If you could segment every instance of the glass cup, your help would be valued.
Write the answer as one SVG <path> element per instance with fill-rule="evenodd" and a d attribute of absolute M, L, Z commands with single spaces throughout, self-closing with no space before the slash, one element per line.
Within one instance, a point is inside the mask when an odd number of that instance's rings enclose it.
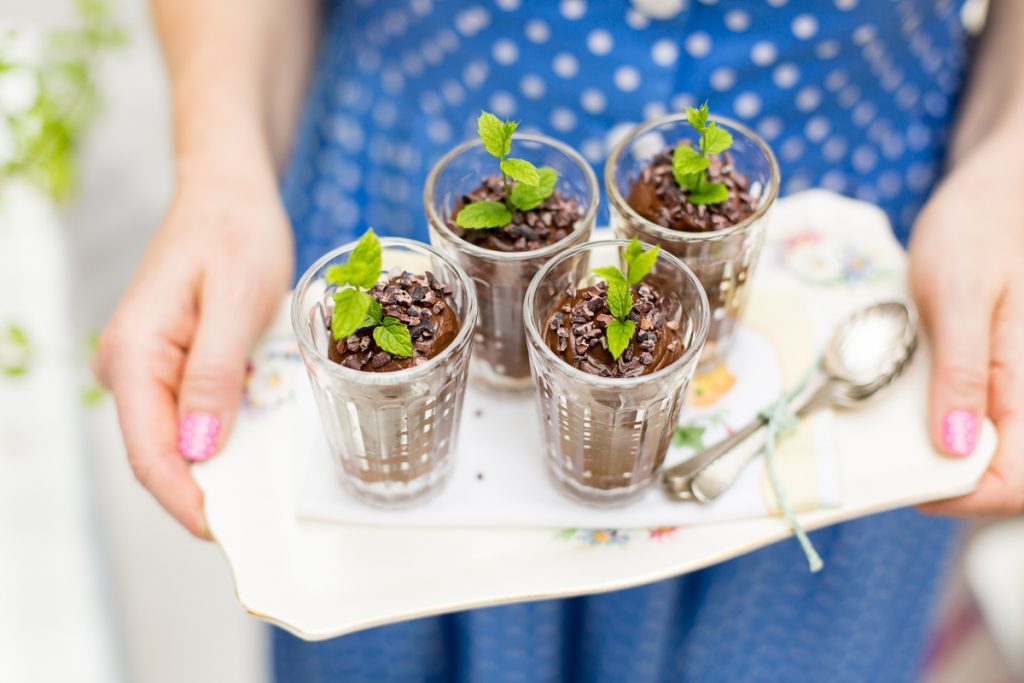
<path fill-rule="evenodd" d="M 461 197 L 478 186 L 484 178 L 498 171 L 498 160 L 486 151 L 479 140 L 469 141 L 455 148 L 437 163 L 429 174 L 424 191 L 424 202 L 430 229 L 431 243 L 465 270 L 475 285 L 480 311 L 473 361 L 473 376 L 492 389 L 518 390 L 530 387 L 530 372 L 523 321 L 523 300 L 529 283 L 540 267 L 554 256 L 590 239 L 601 194 L 594 172 L 582 157 L 571 148 L 553 139 L 538 135 L 516 134 L 513 143 L 514 156 L 525 158 L 539 167 L 550 166 L 558 172 L 557 189 L 576 200 L 583 214 L 569 234 L 559 242 L 536 250 L 523 252 L 500 252 L 471 244 L 452 232 L 447 223 Z"/>
<path fill-rule="evenodd" d="M 453 287 L 449 301 L 461 325 L 455 340 L 439 354 L 423 364 L 392 372 L 365 372 L 344 367 L 328 358 L 328 344 L 333 343 L 326 322 L 335 286 L 327 284 L 323 276 L 330 265 L 347 263 L 355 242 L 329 252 L 312 265 L 300 279 L 291 300 L 291 320 L 325 430 L 329 447 L 340 466 L 342 480 L 348 489 L 365 501 L 385 505 L 398 505 L 423 499 L 440 488 L 451 469 L 477 315 L 476 297 L 471 281 L 457 265 L 427 245 L 401 238 L 381 238 L 383 273 L 398 267 L 418 275 L 430 270 L 441 283 Z"/>
<path fill-rule="evenodd" d="M 757 208 L 750 217 L 730 227 L 708 232 L 685 232 L 662 227 L 638 214 L 626 200 L 634 183 L 653 156 L 681 140 L 697 138 L 685 114 L 680 113 L 656 119 L 640 126 L 616 146 L 606 164 L 604 181 L 610 207 L 611 224 L 616 237 L 626 239 L 637 237 L 640 241 L 657 245 L 679 258 L 694 271 L 704 286 L 711 306 L 710 330 L 701 361 L 702 368 L 720 363 L 731 349 L 736 323 L 741 318 L 749 293 L 749 285 L 764 241 L 767 222 L 779 188 L 779 168 L 773 152 L 763 140 L 747 127 L 730 119 L 712 116 L 717 125 L 733 135 L 733 144 L 729 152 L 738 171 L 750 179 L 750 193 L 757 201 Z"/>
<path fill-rule="evenodd" d="M 705 292 L 693 272 L 678 259 L 662 250 L 646 280 L 667 299 L 667 321 L 677 321 L 684 351 L 679 358 L 661 370 L 634 378 L 611 378 L 595 376 L 572 367 L 547 346 L 544 340 L 545 323 L 555 303 L 569 291 L 596 283 L 592 268 L 613 264 L 623 267 L 620 253 L 629 243 L 621 240 L 603 240 L 580 245 L 549 261 L 537 274 L 527 290 L 524 307 L 531 366 L 536 386 L 537 404 L 544 433 L 548 466 L 558 485 L 576 499 L 598 506 L 620 505 L 637 498 L 656 477 L 679 422 L 679 416 L 709 328 L 709 307 Z"/>

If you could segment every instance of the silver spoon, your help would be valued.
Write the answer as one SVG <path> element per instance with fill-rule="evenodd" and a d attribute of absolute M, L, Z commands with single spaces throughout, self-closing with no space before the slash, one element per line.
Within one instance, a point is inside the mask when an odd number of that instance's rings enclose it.
<path fill-rule="evenodd" d="M 899 302 L 882 302 L 858 310 L 838 325 L 818 365 L 817 370 L 787 404 L 790 411 L 801 418 L 818 409 L 829 406 L 853 407 L 878 394 L 902 373 L 917 347 L 917 315 L 906 305 Z M 669 494 L 680 499 L 710 502 L 729 488 L 749 462 L 764 449 L 767 435 L 767 420 L 760 415 L 747 425 L 722 441 L 697 453 L 685 462 L 664 471 L 663 479 Z"/>

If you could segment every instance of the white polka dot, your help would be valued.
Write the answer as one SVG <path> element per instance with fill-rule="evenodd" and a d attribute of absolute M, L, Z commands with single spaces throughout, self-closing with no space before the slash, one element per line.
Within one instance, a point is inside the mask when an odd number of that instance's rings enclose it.
<path fill-rule="evenodd" d="M 403 68 L 409 75 L 416 76 L 420 75 L 424 69 L 423 60 L 415 53 L 411 51 L 406 51 L 401 58 L 401 63 Z"/>
<path fill-rule="evenodd" d="M 884 137 L 882 145 L 882 153 L 888 159 L 893 160 L 897 160 L 901 159 L 906 150 L 906 146 L 902 137 L 895 133 L 891 132 Z"/>
<path fill-rule="evenodd" d="M 808 120 L 804 128 L 804 133 L 808 140 L 814 143 L 819 143 L 825 139 L 831 130 L 831 125 L 828 119 L 823 116 L 815 116 Z"/>
<path fill-rule="evenodd" d="M 451 106 L 460 106 L 465 100 L 465 91 L 459 83 L 453 79 L 446 79 L 441 85 L 441 92 L 444 98 Z"/>
<path fill-rule="evenodd" d="M 835 69 L 826 76 L 825 84 L 827 89 L 832 92 L 837 92 L 845 86 L 849 79 L 848 73 L 841 69 Z"/>
<path fill-rule="evenodd" d="M 920 89 L 915 83 L 906 83 L 900 87 L 895 96 L 896 103 L 901 109 L 908 110 L 912 108 L 918 101 L 920 97 Z"/>
<path fill-rule="evenodd" d="M 862 48 L 862 54 L 867 61 L 872 62 L 879 62 L 885 53 L 884 47 L 880 41 L 872 41 Z"/>
<path fill-rule="evenodd" d="M 612 127 L 606 134 L 604 139 L 605 153 L 609 153 L 617 144 L 633 131 L 636 126 L 636 122 L 627 121 L 623 121 Z"/>
<path fill-rule="evenodd" d="M 871 203 L 876 203 L 878 200 L 878 194 L 873 186 L 865 184 L 858 186 L 855 197 L 863 201 Z"/>
<path fill-rule="evenodd" d="M 360 168 L 357 164 L 343 160 L 338 166 L 337 183 L 342 189 L 353 192 L 360 187 L 362 180 L 362 172 Z"/>
<path fill-rule="evenodd" d="M 689 34 L 685 42 L 685 48 L 687 52 L 691 57 L 698 58 L 704 57 L 710 53 L 712 46 L 712 39 L 707 33 L 700 31 Z"/>
<path fill-rule="evenodd" d="M 789 0 L 766 0 L 767 4 L 776 8 L 781 7 L 787 4 Z"/>
<path fill-rule="evenodd" d="M 561 0 L 559 6 L 559 10 L 563 17 L 570 20 L 577 20 L 585 15 L 587 8 L 587 3 L 583 0 Z"/>
<path fill-rule="evenodd" d="M 556 130 L 564 133 L 572 131 L 576 126 L 577 120 L 575 115 L 572 110 L 565 107 L 557 107 L 551 111 L 550 120 L 552 127 Z"/>
<path fill-rule="evenodd" d="M 750 15 L 746 11 L 739 9 L 728 11 L 724 18 L 724 22 L 727 28 L 734 32 L 742 32 L 748 29 L 751 23 Z"/>
<path fill-rule="evenodd" d="M 533 19 L 526 23 L 524 30 L 527 39 L 536 44 L 542 44 L 548 41 L 550 37 L 550 27 L 543 20 L 537 19 Z"/>
<path fill-rule="evenodd" d="M 878 188 L 880 193 L 883 197 L 891 199 L 897 196 L 902 189 L 902 180 L 899 174 L 893 170 L 887 170 L 880 175 L 878 182 Z"/>
<path fill-rule="evenodd" d="M 678 47 L 675 42 L 669 39 L 662 39 L 657 41 L 652 45 L 651 52 L 652 60 L 658 65 L 664 67 L 669 67 L 676 63 L 679 53 Z"/>
<path fill-rule="evenodd" d="M 791 194 L 809 189 L 811 186 L 811 180 L 804 174 L 800 173 L 789 178 L 784 184 L 784 190 L 787 194 Z"/>
<path fill-rule="evenodd" d="M 393 95 L 401 93 L 404 88 L 405 82 L 405 78 L 397 68 L 391 67 L 384 69 L 381 73 L 381 88 L 386 92 Z"/>
<path fill-rule="evenodd" d="M 375 50 L 361 50 L 356 57 L 357 66 L 362 70 L 366 72 L 375 72 L 380 68 L 381 60 L 380 54 Z"/>
<path fill-rule="evenodd" d="M 606 106 L 606 99 L 603 93 L 599 90 L 595 88 L 587 88 L 582 91 L 580 98 L 580 102 L 583 109 L 589 113 L 596 114 L 603 112 Z"/>
<path fill-rule="evenodd" d="M 695 106 L 696 102 L 695 96 L 689 93 L 678 93 L 673 96 L 670 101 L 671 110 L 677 112 L 681 112 L 690 107 Z"/>
<path fill-rule="evenodd" d="M 496 0 L 496 5 L 500 8 L 506 11 L 514 11 L 520 7 L 520 0 Z"/>
<path fill-rule="evenodd" d="M 828 139 L 825 143 L 822 149 L 822 155 L 825 160 L 833 163 L 839 161 L 846 153 L 849 146 L 843 137 L 835 136 Z"/>
<path fill-rule="evenodd" d="M 853 153 L 852 162 L 855 169 L 861 173 L 867 173 L 873 170 L 877 163 L 878 157 L 876 152 L 870 147 L 863 145 L 857 148 Z"/>
<path fill-rule="evenodd" d="M 795 161 L 804 154 L 805 146 L 801 138 L 793 137 L 786 140 L 782 145 L 780 149 L 780 154 L 783 159 L 790 162 Z"/>
<path fill-rule="evenodd" d="M 479 60 L 474 60 L 466 65 L 462 74 L 463 80 L 467 87 L 473 88 L 477 88 L 485 82 L 489 75 L 490 70 L 486 62 Z"/>
<path fill-rule="evenodd" d="M 500 39 L 495 42 L 492 47 L 492 56 L 497 63 L 505 65 L 510 65 L 516 62 L 519 56 L 519 51 L 517 46 L 513 41 L 506 39 Z"/>
<path fill-rule="evenodd" d="M 604 146 L 600 139 L 588 138 L 581 143 L 581 151 L 586 159 L 592 163 L 599 163 L 604 157 Z"/>
<path fill-rule="evenodd" d="M 938 118 L 942 117 L 946 114 L 948 107 L 948 101 L 946 97 L 940 93 L 933 91 L 925 94 L 923 101 L 925 109 L 927 112 Z"/>
<path fill-rule="evenodd" d="M 455 51 L 458 47 L 459 43 L 459 39 L 455 33 L 449 29 L 444 29 L 438 33 L 436 39 L 439 46 L 445 51 L 450 53 Z"/>
<path fill-rule="evenodd" d="M 759 41 L 752 46 L 751 51 L 751 59 L 753 63 L 759 66 L 767 66 L 773 63 L 777 57 L 777 48 L 773 43 L 766 41 Z"/>
<path fill-rule="evenodd" d="M 641 30 L 646 28 L 649 26 L 650 22 L 647 16 L 635 9 L 631 9 L 626 12 L 626 24 L 635 30 Z"/>
<path fill-rule="evenodd" d="M 720 91 L 726 91 L 730 89 L 735 85 L 737 77 L 736 72 L 733 68 L 727 66 L 723 66 L 715 69 L 710 76 L 709 81 L 713 89 Z"/>
<path fill-rule="evenodd" d="M 334 139 L 338 141 L 342 148 L 351 153 L 357 152 L 362 149 L 364 142 L 364 131 L 356 119 L 346 116 L 337 116 L 330 122 L 330 136 Z"/>
<path fill-rule="evenodd" d="M 825 60 L 835 58 L 839 53 L 841 48 L 837 40 L 826 40 L 815 46 L 815 55 L 820 59 Z"/>
<path fill-rule="evenodd" d="M 792 87 L 799 81 L 800 75 L 799 69 L 793 63 L 785 63 L 776 67 L 773 73 L 773 81 L 778 88 L 783 89 L 788 89 Z"/>
<path fill-rule="evenodd" d="M 374 105 L 372 112 L 372 119 L 377 126 L 383 128 L 387 128 L 393 125 L 397 119 L 397 108 L 394 103 L 389 100 L 383 100 Z"/>
<path fill-rule="evenodd" d="M 391 144 L 388 138 L 381 135 L 374 135 L 371 138 L 367 147 L 367 154 L 371 161 L 378 164 L 384 163 L 391 155 Z M 376 185 L 377 183 L 370 182 L 369 185 Z"/>
<path fill-rule="evenodd" d="M 428 63 L 433 65 L 437 65 L 443 60 L 444 56 L 443 50 L 435 42 L 427 40 L 423 43 L 420 50 L 424 60 Z"/>
<path fill-rule="evenodd" d="M 667 114 L 667 109 L 664 103 L 659 101 L 652 101 L 645 104 L 643 108 L 643 115 L 645 120 L 647 120 L 659 118 Z"/>
<path fill-rule="evenodd" d="M 888 121 L 884 119 L 880 119 L 872 123 L 868 130 L 868 137 L 876 143 L 880 144 L 890 132 L 890 125 Z"/>
<path fill-rule="evenodd" d="M 437 114 L 443 107 L 443 103 L 440 97 L 435 92 L 427 90 L 423 92 L 419 98 L 419 105 L 421 110 L 428 115 Z"/>
<path fill-rule="evenodd" d="M 595 29 L 589 33 L 586 40 L 589 51 L 595 55 L 600 56 L 606 55 L 611 52 L 614 46 L 614 41 L 611 33 L 604 29 Z"/>
<path fill-rule="evenodd" d="M 748 119 L 755 117 L 761 112 L 762 103 L 760 98 L 755 92 L 744 92 L 737 96 L 734 102 L 733 108 L 736 114 L 742 118 Z"/>
<path fill-rule="evenodd" d="M 665 20 L 670 19 L 678 15 L 683 9 L 685 5 L 685 0 L 632 0 L 635 9 L 647 17 L 660 20 Z"/>
<path fill-rule="evenodd" d="M 814 86 L 806 86 L 798 91 L 795 101 L 797 109 L 805 113 L 812 111 L 818 107 L 822 100 L 822 94 L 820 89 Z"/>
<path fill-rule="evenodd" d="M 524 96 L 530 99 L 538 99 L 544 96 L 546 89 L 545 83 L 541 77 L 535 74 L 527 74 L 521 79 L 519 84 L 520 90 Z"/>
<path fill-rule="evenodd" d="M 877 112 L 876 106 L 871 101 L 865 101 L 857 105 L 853 111 L 851 117 L 855 125 L 863 128 L 870 124 L 874 119 Z"/>
<path fill-rule="evenodd" d="M 516 103 L 515 99 L 510 93 L 503 91 L 496 91 L 490 96 L 489 101 L 490 109 L 496 116 L 503 117 L 510 117 L 516 112 Z"/>
<path fill-rule="evenodd" d="M 906 176 L 908 187 L 917 192 L 921 192 L 927 189 L 933 180 L 934 176 L 934 172 L 928 164 L 921 162 L 911 164 L 907 171 Z"/>
<path fill-rule="evenodd" d="M 571 53 L 563 52 L 555 55 L 552 64 L 552 68 L 555 74 L 563 78 L 572 78 L 579 72 L 579 62 Z"/>
<path fill-rule="evenodd" d="M 782 132 L 784 125 L 781 119 L 777 116 L 766 116 L 759 121 L 757 125 L 757 132 L 764 138 L 769 141 L 776 139 Z"/>
<path fill-rule="evenodd" d="M 461 12 L 456 16 L 455 23 L 456 29 L 462 34 L 468 36 L 473 36 L 490 24 L 490 15 L 485 9 L 479 6 L 473 6 Z"/>
<path fill-rule="evenodd" d="M 839 171 L 834 169 L 825 173 L 822 177 L 820 182 L 820 186 L 826 189 L 836 192 L 844 192 L 848 181 L 845 175 Z"/>
<path fill-rule="evenodd" d="M 432 0 L 411 0 L 410 6 L 414 13 L 421 16 L 425 16 L 431 12 L 433 8 L 433 4 Z"/>
<path fill-rule="evenodd" d="M 400 12 L 396 11 L 390 11 L 385 17 L 383 23 L 383 29 L 385 33 L 393 37 L 400 35 L 405 32 L 408 24 L 408 18 Z"/>
<path fill-rule="evenodd" d="M 858 0 L 834 0 L 835 7 L 842 11 L 848 11 L 854 9 L 858 5 Z"/>
<path fill-rule="evenodd" d="M 839 94 L 837 100 L 840 105 L 845 108 L 849 108 L 856 104 L 860 98 L 861 94 L 860 88 L 854 84 L 850 84 L 843 89 Z"/>
<path fill-rule="evenodd" d="M 854 43 L 859 46 L 865 45 L 875 38 L 877 34 L 877 29 L 872 25 L 866 24 L 858 27 L 852 34 L 852 38 Z"/>
<path fill-rule="evenodd" d="M 802 14 L 795 17 L 791 24 L 791 30 L 796 37 L 802 40 L 807 40 L 813 37 L 818 32 L 818 21 L 813 15 L 807 14 Z"/>
<path fill-rule="evenodd" d="M 926 148 L 930 144 L 932 135 L 929 129 L 921 123 L 914 122 L 908 125 L 906 139 L 910 148 L 919 151 Z"/>
<path fill-rule="evenodd" d="M 613 81 L 617 88 L 625 92 L 633 92 L 639 87 L 641 80 L 640 72 L 634 67 L 629 65 L 624 65 L 617 68 L 613 74 Z"/>
<path fill-rule="evenodd" d="M 902 71 L 898 69 L 887 69 L 882 75 L 881 80 L 881 84 L 884 90 L 891 93 L 895 91 L 903 81 L 904 76 Z"/>

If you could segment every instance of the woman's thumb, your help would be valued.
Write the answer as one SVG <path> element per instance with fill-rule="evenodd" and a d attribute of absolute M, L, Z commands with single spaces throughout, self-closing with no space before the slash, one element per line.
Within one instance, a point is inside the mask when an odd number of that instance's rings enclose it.
<path fill-rule="evenodd" d="M 925 315 L 930 333 L 933 351 L 930 404 L 933 440 L 940 451 L 953 456 L 965 456 L 973 452 L 977 442 L 982 418 L 985 414 L 988 384 L 990 320 L 984 307 L 975 302 L 961 307 L 946 300 L 932 303 Z"/>
<path fill-rule="evenodd" d="M 179 419 L 178 449 L 181 455 L 191 461 L 204 461 L 220 448 L 232 424 L 243 393 L 247 365 L 252 345 L 260 328 L 260 322 L 251 319 L 255 314 L 242 307 L 227 307 L 215 297 L 208 296 L 202 305 L 201 317 L 188 355 L 178 395 Z"/>

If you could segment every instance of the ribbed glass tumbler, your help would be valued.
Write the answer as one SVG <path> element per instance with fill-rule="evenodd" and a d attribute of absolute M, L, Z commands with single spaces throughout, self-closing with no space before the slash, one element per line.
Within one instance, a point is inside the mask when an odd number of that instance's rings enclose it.
<path fill-rule="evenodd" d="M 694 273 L 674 256 L 662 251 L 645 281 L 656 287 L 665 299 L 666 322 L 678 322 L 678 334 L 684 349 L 680 357 L 655 373 L 629 378 L 600 377 L 574 368 L 544 342 L 545 325 L 554 305 L 569 292 L 596 283 L 592 268 L 612 264 L 622 267 L 620 253 L 627 245 L 627 241 L 611 240 L 583 244 L 550 261 L 535 277 L 526 294 L 524 313 L 530 359 L 549 469 L 560 488 L 578 500 L 598 506 L 617 506 L 635 499 L 656 478 L 679 421 L 686 394 L 708 332 L 709 310 L 706 295 Z"/>
<path fill-rule="evenodd" d="M 477 316 L 476 293 L 466 273 L 430 246 L 402 238 L 381 238 L 383 273 L 397 267 L 418 275 L 430 271 L 439 282 L 452 288 L 449 304 L 459 319 L 460 329 L 454 341 L 438 355 L 424 363 L 394 372 L 368 372 L 347 368 L 328 358 L 328 346 L 331 342 L 328 326 L 334 288 L 323 279 L 328 266 L 347 263 L 355 242 L 323 255 L 301 278 L 292 297 L 291 319 L 332 454 L 340 466 L 342 480 L 350 491 L 366 501 L 383 505 L 401 505 L 424 499 L 440 487 L 451 470 Z"/>
<path fill-rule="evenodd" d="M 701 365 L 707 367 L 722 361 L 732 347 L 736 323 L 742 316 L 749 293 L 749 287 L 764 241 L 767 222 L 779 189 L 779 168 L 773 152 L 763 140 L 747 127 L 726 118 L 711 117 L 719 127 L 731 133 L 734 143 L 729 151 L 736 169 L 750 180 L 749 193 L 758 201 L 754 213 L 735 225 L 707 232 L 688 232 L 666 228 L 640 215 L 627 201 L 633 185 L 656 154 L 684 140 L 692 140 L 695 134 L 685 114 L 675 114 L 650 121 L 639 127 L 614 149 L 606 162 L 604 183 L 609 202 L 611 223 L 615 236 L 624 239 L 635 237 L 645 243 L 656 244 L 679 258 L 694 271 L 706 290 L 711 308 L 711 323 L 707 343 L 701 358 Z"/>
<path fill-rule="evenodd" d="M 557 190 L 576 201 L 582 215 L 568 235 L 556 243 L 530 251 L 498 251 L 473 244 L 456 235 L 447 223 L 460 199 L 480 184 L 483 179 L 497 171 L 497 160 L 486 151 L 479 140 L 464 143 L 454 149 L 437 163 L 428 176 L 424 192 L 424 201 L 432 243 L 467 272 L 475 285 L 480 309 L 473 363 L 473 376 L 492 389 L 521 390 L 530 388 L 530 372 L 523 326 L 522 306 L 526 288 L 538 269 L 552 257 L 588 240 L 593 230 L 600 194 L 596 176 L 585 160 L 571 148 L 553 139 L 538 135 L 516 134 L 515 141 L 516 154 L 539 166 L 553 167 L 558 173 Z"/>

